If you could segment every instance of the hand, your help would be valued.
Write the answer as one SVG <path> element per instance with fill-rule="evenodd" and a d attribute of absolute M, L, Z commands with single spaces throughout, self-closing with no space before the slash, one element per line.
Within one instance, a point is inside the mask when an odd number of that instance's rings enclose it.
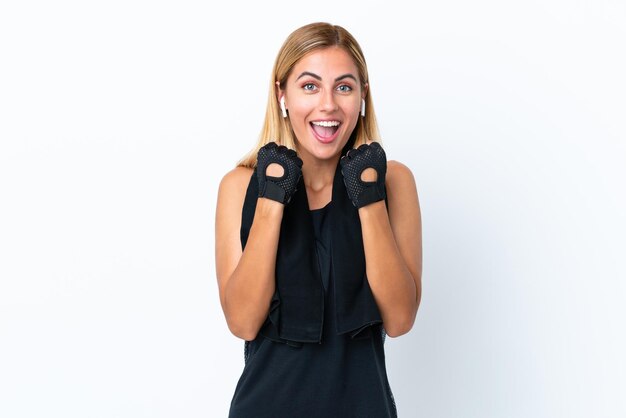
<path fill-rule="evenodd" d="M 363 144 L 356 149 L 349 150 L 345 156 L 340 161 L 342 173 L 348 194 L 355 207 L 359 208 L 386 198 L 385 179 L 387 163 L 385 152 L 378 142 L 373 142 L 369 144 Z M 376 169 L 377 177 L 375 181 L 363 181 L 361 177 L 363 172 L 368 168 Z"/>
<path fill-rule="evenodd" d="M 275 142 L 271 142 L 261 147 L 257 155 L 257 173 L 259 185 L 259 197 L 264 197 L 285 204 L 289 203 L 302 174 L 301 169 L 303 163 L 294 150 L 289 149 L 282 145 L 278 146 Z M 275 177 L 267 175 L 267 168 L 271 163 L 276 163 L 282 166 L 284 171 L 282 177 Z"/>

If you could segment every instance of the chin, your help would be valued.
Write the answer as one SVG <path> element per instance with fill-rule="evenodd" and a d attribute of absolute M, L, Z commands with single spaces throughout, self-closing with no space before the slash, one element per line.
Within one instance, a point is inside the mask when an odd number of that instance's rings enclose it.
<path fill-rule="evenodd" d="M 325 156 L 325 158 L 330 158 L 340 154 L 343 148 L 348 140 L 341 140 L 337 139 L 329 143 L 323 143 L 318 141 L 314 138 L 313 140 L 315 145 L 314 146 L 315 151 L 319 154 Z"/>

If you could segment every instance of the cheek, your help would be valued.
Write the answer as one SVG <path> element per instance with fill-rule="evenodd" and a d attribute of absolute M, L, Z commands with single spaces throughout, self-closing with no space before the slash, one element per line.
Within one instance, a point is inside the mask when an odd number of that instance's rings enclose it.
<path fill-rule="evenodd" d="M 357 100 L 356 96 L 346 99 L 342 104 L 342 110 L 343 108 L 344 113 L 348 114 L 352 116 L 359 113 L 360 112 L 361 100 L 359 97 Z"/>
<path fill-rule="evenodd" d="M 317 103 L 314 95 L 309 95 L 297 94 L 291 98 L 293 99 L 287 101 L 288 105 L 288 110 L 298 115 L 303 116 L 309 113 L 314 110 Z"/>
<path fill-rule="evenodd" d="M 296 106 L 289 109 L 289 113 L 290 119 L 292 126 L 295 130 L 301 130 L 306 123 L 305 119 L 309 113 L 308 109 L 300 104 Z"/>
<path fill-rule="evenodd" d="M 308 112 L 308 106 L 303 103 L 303 102 L 299 101 L 297 105 L 291 106 L 289 108 L 289 112 L 295 116 L 293 117 L 301 118 L 305 116 Z"/>
<path fill-rule="evenodd" d="M 306 135 L 308 124 L 305 120 L 310 112 L 307 106 L 303 106 L 302 102 L 299 102 L 297 106 L 293 106 L 289 108 L 289 117 L 291 126 L 293 130 L 297 137 Z"/>
<path fill-rule="evenodd" d="M 343 112 L 347 117 L 350 121 L 351 125 L 353 122 L 355 125 L 360 115 L 360 102 L 357 103 L 356 101 L 349 101 L 351 102 L 345 104 L 343 107 Z"/>

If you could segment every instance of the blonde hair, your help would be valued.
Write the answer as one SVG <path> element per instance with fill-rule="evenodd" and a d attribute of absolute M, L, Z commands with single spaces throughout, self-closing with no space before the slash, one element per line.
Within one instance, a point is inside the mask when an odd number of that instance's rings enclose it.
<path fill-rule="evenodd" d="M 283 118 L 276 97 L 276 82 L 284 86 L 293 68 L 298 61 L 307 54 L 316 50 L 335 46 L 343 49 L 352 57 L 357 68 L 362 90 L 367 86 L 367 93 L 365 99 L 365 117 L 360 117 L 350 139 L 353 147 L 372 141 L 379 141 L 379 132 L 372 101 L 366 62 L 360 46 L 351 34 L 341 26 L 320 22 L 302 26 L 290 34 L 279 51 L 274 64 L 271 76 L 269 93 L 264 123 L 257 144 L 237 165 L 252 168 L 256 167 L 256 159 L 259 148 L 271 141 L 295 150 L 295 136 L 288 118 Z"/>

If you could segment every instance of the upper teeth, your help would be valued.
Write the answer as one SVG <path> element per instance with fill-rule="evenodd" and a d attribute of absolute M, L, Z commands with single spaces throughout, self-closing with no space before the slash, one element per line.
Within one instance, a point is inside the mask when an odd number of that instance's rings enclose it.
<path fill-rule="evenodd" d="M 337 126 L 341 123 L 337 121 L 315 121 L 317 122 L 312 122 L 312 124 L 319 126 L 328 127 L 332 127 Z"/>

